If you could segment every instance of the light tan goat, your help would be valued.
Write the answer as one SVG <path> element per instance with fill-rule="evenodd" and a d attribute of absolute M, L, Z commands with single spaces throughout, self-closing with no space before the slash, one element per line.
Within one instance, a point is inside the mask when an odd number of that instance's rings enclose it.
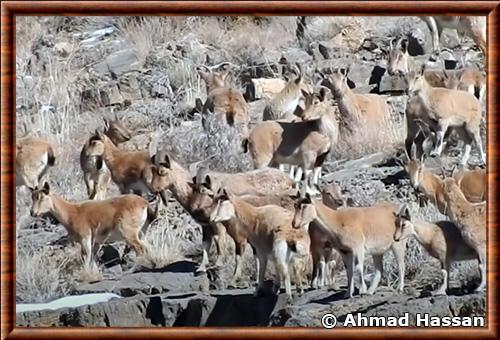
<path fill-rule="evenodd" d="M 467 200 L 472 203 L 477 203 L 485 201 L 487 196 L 487 183 L 486 170 L 484 169 L 467 170 L 463 169 L 454 169 L 452 176 L 456 181 Z"/>
<path fill-rule="evenodd" d="M 166 153 L 162 156 L 156 156 L 156 165 L 150 166 L 143 171 L 143 179 L 154 194 L 162 193 L 162 198 L 165 202 L 164 190 L 169 190 L 189 214 L 201 225 L 203 234 L 203 259 L 197 271 L 204 272 L 208 263 L 208 252 L 214 239 L 217 247 L 217 262 L 221 261 L 221 256 L 223 245 L 224 226 L 210 223 L 209 219 L 210 215 L 206 208 L 194 205 L 194 195 L 195 183 L 192 179 L 190 171 L 186 169 L 174 160 Z M 225 183 L 232 183 L 231 189 L 234 194 L 269 194 L 290 189 L 293 185 L 293 181 L 285 174 L 276 169 L 263 169 L 244 173 L 236 173 L 232 174 L 212 172 L 208 172 L 212 187 L 219 187 Z"/>
<path fill-rule="evenodd" d="M 270 166 L 278 166 L 282 168 L 283 163 L 299 167 L 295 174 L 295 181 L 299 182 L 305 172 L 304 181 L 307 191 L 311 190 L 309 182 L 317 184 L 320 174 L 322 165 L 332 146 L 331 140 L 335 140 L 336 131 L 338 124 L 335 117 L 326 112 L 322 111 L 320 117 L 316 119 L 295 122 L 273 121 L 266 121 L 258 123 L 251 131 L 248 138 L 243 141 L 244 152 L 250 151 L 255 169 L 260 169 Z"/>
<path fill-rule="evenodd" d="M 341 119 L 345 121 L 350 132 L 355 128 L 360 126 L 377 126 L 383 124 L 390 116 L 390 110 L 385 97 L 375 94 L 359 94 L 352 91 L 347 84 L 347 75 L 349 71 L 348 69 L 343 72 L 340 70 L 328 75 L 326 85 L 331 91 L 339 109 Z"/>
<path fill-rule="evenodd" d="M 383 204 L 371 207 L 357 208 L 346 208 L 335 210 L 328 207 L 321 202 L 313 200 L 307 194 L 305 199 L 299 201 L 296 209 L 293 223 L 295 227 L 305 226 L 314 221 L 329 238 L 333 247 L 340 253 L 346 268 L 348 279 L 348 289 L 345 295 L 347 298 L 353 296 L 354 288 L 354 268 L 358 269 L 360 273 L 360 294 L 373 294 L 381 280 L 383 256 L 391 248 L 398 264 L 399 282 L 398 291 L 402 292 L 404 285 L 404 256 L 406 244 L 404 240 L 398 242 L 394 241 L 393 236 L 396 229 L 396 207 L 392 204 Z M 371 254 L 374 261 L 375 275 L 368 291 L 364 279 L 364 260 L 365 254 Z"/>
<path fill-rule="evenodd" d="M 248 130 L 249 116 L 246 102 L 241 92 L 238 90 L 227 86 L 225 82 L 229 69 L 229 63 L 225 63 L 209 68 L 205 66 L 196 68 L 199 75 L 206 82 L 207 99 L 202 108 L 202 122 L 205 129 L 207 128 L 206 114 L 214 114 L 219 121 L 225 122 L 229 125 L 237 128 L 241 132 L 243 136 L 246 136 Z M 220 72 L 211 70 L 215 68 L 219 68 Z"/>
<path fill-rule="evenodd" d="M 476 67 L 466 67 L 464 63 L 463 68 L 450 70 L 434 69 L 426 69 L 423 76 L 432 87 L 441 87 L 458 90 L 466 91 L 474 95 L 479 99 L 484 95 L 485 87 L 485 77 Z M 390 75 L 394 75 L 398 74 L 404 76 L 408 75 L 412 71 L 418 71 L 420 66 L 408 52 L 408 41 L 405 39 L 400 39 L 395 44 L 393 40 L 388 51 L 384 51 L 387 61 L 387 70 Z"/>
<path fill-rule="evenodd" d="M 235 269 L 233 273 L 232 282 L 235 283 L 241 275 L 242 256 L 246 248 L 248 241 L 248 230 L 244 228 L 236 217 L 221 222 L 229 235 L 233 240 L 235 244 Z M 216 206 L 214 199 L 216 192 L 212 186 L 212 181 L 209 174 L 203 179 L 199 179 L 202 181 L 195 182 L 194 195 L 191 201 L 191 206 L 194 211 L 207 211 L 208 215 L 212 213 Z M 240 198 L 255 206 L 276 205 L 291 211 L 293 211 L 295 196 L 298 190 L 292 189 L 280 193 L 263 195 L 247 194 L 239 195 Z M 223 185 L 219 185 L 215 188 L 225 188 L 230 192 L 234 191 L 230 188 L 234 182 L 228 182 Z M 256 272 L 259 273 L 259 259 L 255 257 L 256 263 Z M 252 245 L 253 250 L 255 255 L 255 249 Z"/>
<path fill-rule="evenodd" d="M 151 164 L 150 153 L 147 151 L 125 151 L 120 149 L 112 142 L 108 136 L 97 130 L 95 134 L 90 138 L 85 148 L 87 157 L 102 157 L 104 163 L 109 170 L 114 183 L 117 184 L 122 194 L 130 193 L 132 192 L 140 195 L 149 191 L 142 178 L 143 171 Z"/>
<path fill-rule="evenodd" d="M 455 70 L 443 70 L 443 87 L 450 89 L 457 90 L 465 91 L 470 93 L 480 100 L 484 97 L 484 95 L 486 88 L 486 80 L 484 75 L 477 69 L 473 67 L 464 68 Z"/>
<path fill-rule="evenodd" d="M 446 210 L 446 202 L 443 190 L 443 180 L 438 176 L 434 174 L 426 168 L 423 162 L 416 160 L 410 160 L 403 164 L 404 168 L 408 175 L 413 188 L 423 193 L 428 200 L 438 209 L 441 214 L 446 215 L 445 208 Z"/>
<path fill-rule="evenodd" d="M 290 265 L 294 257 L 305 258 L 309 257 L 310 240 L 307 228 L 292 228 L 293 212 L 277 206 L 271 205 L 256 207 L 248 203 L 242 199 L 222 189 L 215 198 L 216 207 L 213 211 L 210 218 L 211 222 L 221 222 L 236 217 L 247 231 L 249 243 L 254 247 L 260 264 L 258 278 L 257 295 L 262 291 L 268 259 L 275 262 L 279 285 L 284 279 L 286 295 L 290 298 L 292 294 L 291 288 Z"/>
<path fill-rule="evenodd" d="M 466 92 L 441 88 L 432 88 L 423 75 L 426 67 L 422 67 L 419 72 L 410 72 L 406 78 L 408 85 L 409 92 L 418 98 L 421 108 L 419 119 L 423 123 L 428 126 L 430 130 L 436 133 L 437 143 L 430 155 L 437 156 L 441 155 L 444 144 L 444 138 L 445 134 L 449 128 L 453 128 L 458 132 L 465 145 L 465 150 L 461 162 L 464 166 L 469 159 L 472 141 L 474 141 L 480 153 L 481 160 L 486 163 L 485 155 L 483 149 L 480 134 L 481 112 L 481 106 L 478 100 L 472 95 Z"/>
<path fill-rule="evenodd" d="M 99 248 L 99 244 L 106 242 L 113 242 L 123 238 L 139 255 L 144 253 L 145 249 L 144 243 L 139 238 L 140 232 L 145 230 L 150 221 L 154 218 L 146 200 L 136 195 L 124 195 L 101 201 L 85 201 L 77 203 L 68 202 L 58 195 L 51 192 L 48 184 L 44 183 L 43 187 L 33 189 L 32 198 L 31 216 L 38 216 L 46 214 L 51 215 L 66 228 L 70 238 L 81 245 L 82 259 L 84 264 L 89 265 Z"/>
<path fill-rule="evenodd" d="M 302 95 L 303 83 L 303 79 L 302 75 L 298 75 L 298 76 L 289 80 L 281 91 L 273 97 L 266 106 L 263 113 L 263 121 L 272 120 L 279 120 L 283 119 L 288 120 L 294 117 L 294 113 L 298 105 Z"/>
<path fill-rule="evenodd" d="M 31 189 L 37 187 L 43 179 L 49 168 L 55 164 L 55 156 L 52 144 L 48 141 L 39 137 L 30 136 L 26 136 L 16 140 L 16 187 L 23 186 L 23 185 Z"/>
<path fill-rule="evenodd" d="M 433 46 L 434 51 L 439 52 L 440 50 L 440 44 L 439 44 L 441 33 L 444 28 L 456 29 L 458 34 L 463 36 L 465 35 L 471 38 L 478 47 L 482 50 L 483 54 L 486 54 L 486 18 L 479 16 L 423 16 L 421 18 L 427 25 L 431 33 Z"/>
<path fill-rule="evenodd" d="M 84 175 L 84 179 L 89 199 L 96 199 L 100 200 L 105 199 L 108 187 L 111 180 L 111 174 L 102 157 L 103 156 L 89 156 L 90 145 L 92 138 L 90 138 L 84 145 L 80 154 L 80 165 Z M 104 119 L 104 126 L 105 124 L 104 134 L 116 145 L 128 141 L 132 136 L 132 131 L 125 126 L 123 122 L 115 116 L 113 120 Z"/>
<path fill-rule="evenodd" d="M 477 254 L 464 240 L 459 229 L 454 223 L 447 221 L 442 221 L 431 223 L 416 219 L 411 219 L 408 207 L 405 204 L 397 215 L 397 227 L 394 236 L 395 241 L 403 240 L 413 235 L 432 257 L 436 258 L 440 261 L 443 280 L 439 288 L 435 291 L 434 295 L 446 295 L 446 291 L 449 287 L 450 267 L 453 262 L 477 259 Z"/>
<path fill-rule="evenodd" d="M 446 210 L 447 214 L 453 222 L 457 225 L 466 244 L 470 246 L 474 250 L 477 255 L 481 277 L 481 282 L 476 291 L 484 291 L 486 284 L 486 202 L 478 203 L 472 203 L 468 202 L 456 182 L 453 178 L 445 178 L 443 186 L 447 205 Z"/>

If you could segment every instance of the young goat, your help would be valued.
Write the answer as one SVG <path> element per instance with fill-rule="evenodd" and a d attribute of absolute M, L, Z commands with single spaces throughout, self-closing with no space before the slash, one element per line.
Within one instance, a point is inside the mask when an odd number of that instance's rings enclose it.
<path fill-rule="evenodd" d="M 121 150 L 112 142 L 108 136 L 97 130 L 90 139 L 84 149 L 87 157 L 101 157 L 110 172 L 112 180 L 117 184 L 122 194 L 134 192 L 140 195 L 149 191 L 146 185 L 142 179 L 142 173 L 151 163 L 149 151 L 127 151 Z"/>
<path fill-rule="evenodd" d="M 244 228 L 236 217 L 220 222 L 225 227 L 228 234 L 234 240 L 235 246 L 235 269 L 233 275 L 232 282 L 235 283 L 241 275 L 241 258 L 246 248 L 248 241 L 248 230 Z M 217 205 L 214 203 L 215 191 L 209 174 L 203 180 L 195 182 L 194 195 L 191 201 L 193 210 L 200 211 L 207 211 L 210 215 Z M 240 198 L 255 206 L 276 205 L 291 211 L 293 210 L 295 196 L 290 195 L 296 194 L 296 190 L 289 190 L 282 193 L 262 195 L 249 194 L 239 195 Z M 235 182 L 229 181 L 223 185 L 217 187 L 223 187 L 230 192 L 238 192 L 232 187 Z M 256 272 L 259 272 L 259 264 L 257 256 L 256 259 Z M 252 247 L 255 256 L 255 248 Z"/>
<path fill-rule="evenodd" d="M 423 162 L 416 160 L 410 160 L 402 165 L 409 176 L 413 188 L 423 193 L 428 200 L 438 209 L 440 213 L 446 215 L 445 208 L 446 210 L 446 201 L 443 189 L 443 180 L 438 176 L 426 169 Z"/>
<path fill-rule="evenodd" d="M 156 194 L 160 193 L 165 203 L 165 190 L 170 190 L 174 196 L 188 213 L 201 225 L 203 236 L 203 259 L 196 272 L 204 272 L 208 263 L 208 253 L 211 247 L 212 241 L 215 240 L 217 251 L 217 261 L 221 260 L 220 254 L 223 248 L 223 235 L 224 227 L 219 224 L 210 223 L 209 219 L 210 213 L 206 207 L 200 208 L 200 205 L 195 205 L 194 197 L 195 181 L 192 180 L 190 172 L 175 161 L 167 154 L 162 157 L 156 156 L 157 165 L 153 165 L 147 168 L 143 173 L 143 177 L 149 188 L 152 192 Z M 251 193 L 256 194 L 269 194 L 289 189 L 293 186 L 293 181 L 285 174 L 276 169 L 263 169 L 246 173 L 224 174 L 226 173 L 209 172 L 208 174 L 213 186 L 223 183 L 232 183 L 231 187 L 234 193 L 239 194 Z"/>
<path fill-rule="evenodd" d="M 466 91 L 474 95 L 479 99 L 484 95 L 485 85 L 485 78 L 477 68 L 473 67 L 464 67 L 460 69 L 448 70 L 430 69 L 424 71 L 424 76 L 428 83 L 433 87 L 441 87 L 458 90 Z M 418 71 L 419 66 L 415 60 L 408 54 L 408 40 L 400 38 L 395 44 L 391 41 L 390 49 L 384 52 L 387 59 L 387 70 L 390 75 L 394 75 L 398 74 L 404 76 L 408 75 L 412 71 Z"/>
<path fill-rule="evenodd" d="M 229 63 L 225 63 L 211 68 L 204 66 L 197 68 L 198 73 L 205 82 L 207 91 L 207 99 L 202 110 L 202 122 L 205 129 L 207 128 L 206 123 L 206 115 L 210 113 L 215 114 L 219 121 L 225 121 L 228 125 L 237 127 L 244 137 L 247 133 L 249 119 L 246 101 L 241 92 L 226 85 L 225 80 L 228 74 L 228 67 Z M 216 67 L 221 68 L 220 72 L 215 72 L 211 70 Z"/>
<path fill-rule="evenodd" d="M 355 127 L 360 125 L 367 127 L 382 125 L 390 115 L 390 110 L 385 98 L 382 96 L 374 94 L 359 94 L 352 91 L 347 84 L 347 75 L 349 71 L 348 69 L 343 72 L 338 70 L 327 77 L 327 81 L 325 85 L 331 90 L 334 98 L 337 102 L 341 117 L 346 121 L 348 130 L 353 131 Z"/>
<path fill-rule="evenodd" d="M 80 165 L 84 175 L 84 179 L 89 199 L 96 199 L 100 200 L 105 199 L 108 186 L 111 179 L 111 174 L 102 157 L 103 156 L 90 156 L 89 154 L 92 138 L 86 142 L 81 151 L 80 156 Z M 132 136 L 132 132 L 116 117 L 112 120 L 104 119 L 105 128 L 104 133 L 115 145 L 128 141 Z"/>
<path fill-rule="evenodd" d="M 304 172 L 305 174 L 303 182 L 306 184 L 306 191 L 310 190 L 308 181 L 311 181 L 316 184 L 319 178 L 322 165 L 331 148 L 332 122 L 332 117 L 324 112 L 319 118 L 300 122 L 268 121 L 259 123 L 252 129 L 248 138 L 243 141 L 243 146 L 244 152 L 250 151 L 254 166 L 257 170 L 269 166 L 281 166 L 285 164 L 295 165 L 300 167 L 295 174 L 295 181 L 300 181 Z"/>
<path fill-rule="evenodd" d="M 263 113 L 263 121 L 272 120 L 289 119 L 294 116 L 294 113 L 298 105 L 302 95 L 301 91 L 303 87 L 303 79 L 301 74 L 294 79 L 290 79 L 282 90 L 272 98 L 266 106 Z"/>
<path fill-rule="evenodd" d="M 294 218 L 294 227 L 307 226 L 310 222 L 315 221 L 324 233 L 329 236 L 332 247 L 339 251 L 346 268 L 348 279 L 348 289 L 345 295 L 347 298 L 353 296 L 354 288 L 354 267 L 359 270 L 361 283 L 360 294 L 373 294 L 379 284 L 383 269 L 383 254 L 391 248 L 398 264 L 399 282 L 398 291 L 402 292 L 404 285 L 404 255 L 406 245 L 405 241 L 396 242 L 393 238 L 396 227 L 395 206 L 390 204 L 361 208 L 344 208 L 336 211 L 326 206 L 321 202 L 312 200 L 307 194 L 305 199 L 301 200 L 297 205 Z M 372 254 L 375 268 L 375 275 L 368 291 L 364 279 L 364 261 L 365 253 Z"/>
<path fill-rule="evenodd" d="M 416 219 L 411 219 L 408 206 L 404 205 L 397 216 L 397 227 L 394 236 L 395 241 L 404 240 L 413 234 L 417 240 L 426 250 L 431 256 L 436 258 L 440 261 L 443 280 L 439 288 L 435 291 L 434 295 L 446 295 L 446 291 L 449 287 L 450 267 L 453 262 L 476 259 L 478 254 L 465 242 L 458 227 L 454 223 L 447 221 L 442 221 L 431 223 Z"/>
<path fill-rule="evenodd" d="M 443 185 L 447 205 L 446 210 L 447 214 L 453 222 L 457 225 L 466 244 L 470 246 L 476 253 L 479 263 L 479 267 L 481 275 L 481 282 L 476 291 L 482 291 L 486 286 L 486 202 L 478 203 L 471 203 L 466 199 L 454 178 L 445 178 Z"/>
<path fill-rule="evenodd" d="M 465 145 L 465 150 L 461 162 L 464 166 L 466 164 L 470 155 L 472 141 L 474 141 L 478 149 L 483 163 L 487 163 L 484 155 L 480 134 L 481 112 L 481 107 L 479 101 L 472 95 L 465 92 L 441 88 L 434 88 L 430 86 L 423 75 L 426 67 L 422 67 L 419 72 L 410 72 L 406 78 L 409 91 L 417 97 L 422 109 L 419 118 L 421 122 L 429 126 L 430 130 L 436 132 L 437 143 L 430 155 L 438 156 L 442 153 L 445 134 L 450 127 L 454 127 L 463 140 Z"/>
<path fill-rule="evenodd" d="M 139 236 L 140 232 L 145 230 L 153 215 L 146 200 L 136 195 L 124 195 L 101 201 L 85 201 L 77 203 L 70 203 L 58 195 L 50 192 L 49 184 L 45 183 L 41 188 L 35 188 L 32 192 L 32 206 L 30 211 L 32 216 L 39 216 L 47 213 L 51 215 L 66 228 L 70 238 L 80 244 L 83 263 L 89 265 L 98 250 L 98 245 L 107 242 L 112 242 L 121 238 L 125 240 L 139 255 L 144 253 L 145 247 Z"/>
<path fill-rule="evenodd" d="M 455 70 L 443 70 L 443 87 L 450 89 L 464 91 L 468 92 L 472 94 L 480 100 L 484 97 L 484 95 L 486 88 L 486 82 L 485 77 L 478 69 L 471 67 Z"/>
<path fill-rule="evenodd" d="M 47 172 L 49 168 L 55 164 L 55 157 L 54 150 L 50 142 L 41 138 L 30 136 L 26 136 L 18 139 L 16 143 L 16 187 L 25 186 L 32 189 L 38 186 Z"/>
<path fill-rule="evenodd" d="M 284 279 L 286 294 L 290 298 L 292 294 L 291 289 L 290 266 L 293 257 L 304 258 L 309 256 L 310 240 L 307 228 L 296 228 L 292 227 L 293 213 L 278 206 L 271 205 L 256 207 L 222 189 L 215 198 L 216 207 L 213 211 L 210 218 L 211 222 L 221 222 L 236 217 L 247 231 L 250 244 L 254 247 L 260 264 L 256 294 L 262 291 L 268 261 L 270 257 L 275 263 L 278 276 L 278 285 Z"/>

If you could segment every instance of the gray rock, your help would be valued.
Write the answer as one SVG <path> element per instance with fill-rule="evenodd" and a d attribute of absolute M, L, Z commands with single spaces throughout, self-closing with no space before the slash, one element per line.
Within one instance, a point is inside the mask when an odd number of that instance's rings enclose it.
<path fill-rule="evenodd" d="M 74 290 L 79 293 L 87 293 L 110 292 L 124 296 L 130 296 L 138 294 L 146 294 L 146 295 L 170 292 L 203 291 L 208 290 L 209 281 L 206 275 L 194 276 L 193 271 L 193 266 L 190 265 L 189 272 L 165 272 L 161 273 L 155 272 L 141 272 L 123 275 L 120 279 L 114 280 L 105 280 L 95 283 L 81 284 Z"/>
<path fill-rule="evenodd" d="M 109 73 L 115 76 L 119 76 L 125 73 L 133 71 L 141 71 L 144 61 L 144 59 L 139 52 L 133 49 L 129 50 L 123 50 L 115 52 L 110 55 L 102 62 L 95 65 L 95 69 L 99 74 L 103 75 Z"/>
<path fill-rule="evenodd" d="M 46 310 L 18 313 L 15 318 L 18 327 L 71 326 L 136 327 L 171 326 L 274 326 L 321 327 L 321 317 L 328 312 L 336 315 L 341 328 L 347 314 L 360 312 L 365 316 L 402 316 L 406 313 L 410 313 L 410 325 L 415 325 L 415 313 L 428 313 L 432 316 L 471 315 L 485 315 L 485 294 L 474 294 L 458 296 L 417 298 L 410 296 L 397 294 L 386 288 L 381 287 L 377 293 L 371 296 L 356 297 L 352 299 L 343 299 L 343 291 L 335 292 L 323 290 L 310 291 L 288 303 L 285 294 L 275 295 L 253 296 L 253 289 L 239 289 L 215 291 L 210 294 L 194 293 L 186 293 L 182 295 L 168 294 L 145 296 L 138 296 L 111 300 L 107 302 L 73 308 L 65 308 L 57 310 Z"/>

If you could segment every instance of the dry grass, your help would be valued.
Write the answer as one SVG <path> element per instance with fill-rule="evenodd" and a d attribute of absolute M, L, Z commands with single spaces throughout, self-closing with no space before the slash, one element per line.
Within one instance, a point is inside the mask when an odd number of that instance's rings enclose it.
<path fill-rule="evenodd" d="M 172 225 L 167 217 L 161 219 L 150 225 L 143 240 L 146 244 L 146 253 L 137 258 L 137 263 L 144 267 L 152 269 L 163 268 L 172 263 L 180 261 L 185 259 L 187 254 L 194 245 L 189 239 L 187 227 L 177 226 Z"/>
<path fill-rule="evenodd" d="M 48 174 L 52 189 L 71 201 L 82 201 L 86 196 L 78 159 L 81 147 L 92 131 L 102 126 L 102 116 L 110 116 L 112 110 L 125 117 L 132 127 L 146 129 L 159 134 L 162 142 L 176 160 L 186 165 L 203 160 L 213 171 L 243 171 L 251 169 L 250 156 L 242 153 L 237 132 L 210 119 L 208 132 L 202 129 L 200 116 L 189 114 L 197 98 L 205 99 L 205 86 L 196 72 L 196 66 L 203 64 L 211 65 L 226 61 L 234 64 L 229 81 L 232 86 L 241 89 L 243 85 L 240 75 L 244 69 L 256 63 L 277 62 L 282 55 L 299 50 L 295 35 L 295 17 L 269 17 L 264 20 L 246 17 L 16 17 L 16 110 L 17 132 L 21 133 L 23 123 L 36 134 L 50 138 L 57 143 L 57 164 Z M 79 257 L 79 246 L 55 250 L 29 244 L 20 236 L 18 242 L 16 278 L 17 286 L 16 299 L 23 302 L 42 302 L 66 295 L 77 281 L 93 281 L 102 279 L 104 269 L 95 264 L 83 269 Z M 160 268 L 200 252 L 201 234 L 199 225 L 174 205 L 169 206 L 158 221 L 152 224 L 144 236 L 148 246 L 147 255 L 130 259 L 148 268 Z M 98 97 L 92 105 L 84 105 L 83 93 L 89 92 L 96 96 L 110 84 L 120 84 L 122 77 L 98 73 L 93 67 L 111 54 L 122 49 L 134 49 L 144 61 L 143 68 L 125 75 L 136 77 L 144 97 L 126 105 L 106 106 Z M 392 151 L 400 146 L 404 137 L 404 124 L 398 119 L 379 129 L 360 130 L 342 136 L 333 153 L 334 158 L 351 159 L 380 151 Z M 311 18 L 305 36 L 312 41 L 329 40 L 350 25 L 358 25 L 367 32 L 377 30 L 377 34 L 386 36 L 391 27 L 388 20 L 406 32 L 405 19 L 334 17 Z M 24 189 L 16 198 L 16 218 L 18 231 L 36 224 L 49 229 L 54 227 L 50 223 L 33 221 L 27 208 L 32 201 Z M 418 277 L 422 272 L 421 263 L 432 261 L 414 240 L 409 242 L 407 256 L 407 279 Z M 363 183 L 356 182 L 352 190 L 367 199 L 360 203 L 368 205 L 381 198 L 377 180 Z M 244 276 L 255 276 L 251 251 L 247 250 L 244 262 Z M 391 255 L 386 258 L 387 278 L 390 283 L 394 282 L 395 266 Z M 59 43 L 68 43 L 71 48 L 68 55 L 61 54 L 54 46 Z M 432 208 L 418 210 L 414 205 L 411 210 L 428 218 L 434 217 Z M 304 65 L 307 77 L 312 77 L 313 65 Z M 118 194 L 116 186 L 112 185 L 109 192 L 111 196 Z M 94 34 L 104 29 L 112 32 L 102 36 Z M 234 262 L 232 252 L 227 261 Z M 136 148 L 147 148 L 146 143 Z M 231 265 L 224 268 L 229 273 Z"/>
<path fill-rule="evenodd" d="M 36 249 L 28 247 L 18 248 L 16 256 L 16 301 L 26 303 L 44 302 L 68 294 L 73 284 L 72 279 L 64 274 L 71 261 L 60 254 L 58 255 L 53 249 L 46 247 L 40 249 Z"/>
<path fill-rule="evenodd" d="M 362 129 L 353 129 L 352 132 L 344 130 L 341 134 L 338 142 L 333 149 L 332 154 L 335 159 L 355 159 L 370 154 L 382 151 L 387 152 L 393 152 L 402 146 L 406 135 L 406 128 L 405 123 L 401 120 L 391 119 L 381 126 L 368 126 Z"/>

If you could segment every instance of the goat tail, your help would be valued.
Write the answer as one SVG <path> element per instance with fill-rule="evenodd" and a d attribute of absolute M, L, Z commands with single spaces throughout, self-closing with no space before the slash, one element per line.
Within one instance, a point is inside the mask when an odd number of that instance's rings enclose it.
<path fill-rule="evenodd" d="M 50 166 L 54 166 L 56 158 L 54 154 L 54 150 L 50 147 L 48 150 L 48 165 Z"/>
<path fill-rule="evenodd" d="M 247 153 L 249 149 L 249 140 L 247 137 L 243 139 L 241 143 L 241 148 L 242 146 L 243 153 Z"/>

